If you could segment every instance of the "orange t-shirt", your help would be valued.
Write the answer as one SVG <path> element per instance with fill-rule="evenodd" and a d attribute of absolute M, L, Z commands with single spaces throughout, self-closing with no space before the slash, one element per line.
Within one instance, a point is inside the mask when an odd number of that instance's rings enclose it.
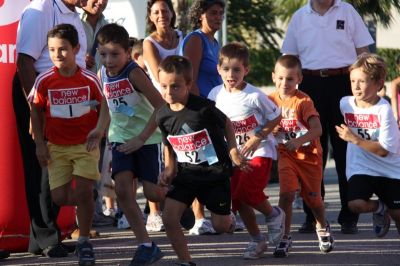
<path fill-rule="evenodd" d="M 63 145 L 85 144 L 88 133 L 96 126 L 98 118 L 98 112 L 94 105 L 101 103 L 103 97 L 99 80 L 95 74 L 87 70 L 79 68 L 73 76 L 69 77 L 65 77 L 60 75 L 57 68 L 54 67 L 40 74 L 37 78 L 28 99 L 32 103 L 45 110 L 45 135 L 48 141 L 54 144 Z"/>
<path fill-rule="evenodd" d="M 280 97 L 278 91 L 276 91 L 269 95 L 270 99 L 278 106 L 281 108 L 282 119 L 280 123 L 281 128 L 277 135 L 275 136 L 279 144 L 278 149 L 280 157 L 288 156 L 306 163 L 314 164 L 318 164 L 322 155 L 322 150 L 319 138 L 317 138 L 308 143 L 303 144 L 297 151 L 289 151 L 285 148 L 284 143 L 293 138 L 296 138 L 306 133 L 310 128 L 308 121 L 310 117 L 315 116 L 320 117 L 314 106 L 313 102 L 310 97 L 301 91 L 296 90 L 296 93 L 290 98 L 283 100 Z"/>

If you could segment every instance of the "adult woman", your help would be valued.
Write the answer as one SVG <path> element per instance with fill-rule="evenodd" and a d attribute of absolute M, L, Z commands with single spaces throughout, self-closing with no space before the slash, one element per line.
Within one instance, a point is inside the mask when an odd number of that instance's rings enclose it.
<path fill-rule="evenodd" d="M 144 39 L 143 46 L 143 55 L 145 64 L 151 79 L 155 87 L 159 90 L 158 75 L 158 71 L 157 71 L 159 63 L 166 57 L 170 55 L 176 55 L 179 51 L 179 46 L 182 40 L 182 32 L 175 29 L 176 15 L 171 0 L 149 0 L 147 7 L 147 27 L 150 35 Z"/>
<path fill-rule="evenodd" d="M 220 47 L 218 42 L 214 37 L 215 33 L 221 29 L 224 16 L 225 1 L 221 0 L 195 0 L 192 5 L 189 14 L 189 18 L 193 27 L 194 31 L 190 33 L 184 38 L 181 51 L 180 53 L 188 58 L 191 62 L 193 66 L 193 75 L 195 82 L 192 88 L 193 93 L 206 97 L 212 88 L 223 83 L 217 71 L 218 55 Z"/>

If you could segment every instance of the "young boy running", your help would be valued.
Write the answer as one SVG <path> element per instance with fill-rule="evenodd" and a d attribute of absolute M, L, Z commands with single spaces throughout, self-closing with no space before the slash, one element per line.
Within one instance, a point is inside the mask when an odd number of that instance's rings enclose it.
<path fill-rule="evenodd" d="M 93 183 L 99 179 L 98 165 L 99 155 L 99 142 L 104 131 L 102 126 L 107 119 L 106 110 L 106 104 L 101 91 L 101 85 L 96 75 L 91 72 L 77 66 L 75 57 L 79 50 L 79 43 L 77 30 L 71 24 L 61 24 L 48 31 L 47 40 L 50 57 L 55 66 L 41 74 L 37 78 L 28 99 L 31 103 L 31 115 L 33 134 L 36 145 L 36 154 L 42 167 L 48 167 L 50 185 L 52 200 L 59 206 L 70 205 L 77 206 L 77 216 L 80 232 L 76 248 L 76 252 L 80 265 L 94 265 L 95 261 L 92 245 L 89 241 L 89 232 L 92 222 L 94 209 L 93 192 Z M 101 103 L 101 114 L 99 119 L 98 110 L 95 106 Z M 75 189 L 71 187 L 72 179 L 76 182 Z"/>
<path fill-rule="evenodd" d="M 186 58 L 179 56 L 167 56 L 159 66 L 159 77 L 162 96 L 167 103 L 157 113 L 156 121 L 162 131 L 165 148 L 165 169 L 160 176 L 160 184 L 166 186 L 173 184 L 168 192 L 163 213 L 163 219 L 167 235 L 180 261 L 180 265 L 195 265 L 191 260 L 186 241 L 179 224 L 179 219 L 184 211 L 196 198 L 210 210 L 213 226 L 217 232 L 233 232 L 236 224 L 230 215 L 231 200 L 230 195 L 230 181 L 232 162 L 245 170 L 247 166 L 245 158 L 237 151 L 232 123 L 222 112 L 217 109 L 211 101 L 189 93 L 193 81 L 191 64 Z"/>
<path fill-rule="evenodd" d="M 340 102 L 340 108 L 343 115 L 345 124 L 336 127 L 339 137 L 348 142 L 346 160 L 347 160 L 346 173 L 349 184 L 349 208 L 356 213 L 373 213 L 373 229 L 376 237 L 384 237 L 388 232 L 390 225 L 390 215 L 395 222 L 398 232 L 400 233 L 400 152 L 400 135 L 397 122 L 394 116 L 389 103 L 378 96 L 377 92 L 381 90 L 384 85 L 387 70 L 383 59 L 374 54 L 361 54 L 350 68 L 350 77 L 353 96 L 344 97 Z M 370 200 L 374 192 L 380 200 Z"/>
<path fill-rule="evenodd" d="M 272 207 L 263 191 L 268 184 L 272 163 L 272 159 L 276 159 L 275 140 L 271 133 L 281 119 L 280 110 L 267 96 L 258 89 L 250 84 L 246 83 L 243 79 L 249 72 L 249 53 L 247 47 L 239 43 L 226 44 L 220 51 L 218 66 L 218 71 L 223 81 L 222 85 L 216 87 L 209 93 L 208 98 L 215 101 L 216 105 L 233 123 L 237 145 L 242 155 L 248 158 L 250 171 L 243 171 L 240 167 L 235 167 L 231 181 L 232 208 L 234 212 L 238 211 L 250 235 L 250 241 L 244 253 L 244 259 L 258 259 L 267 249 L 266 241 L 258 226 L 254 210 L 255 209 L 262 213 L 265 217 L 268 230 L 268 239 L 271 244 L 277 244 L 283 235 L 285 214 L 279 207 Z"/>
<path fill-rule="evenodd" d="M 320 193 L 321 189 L 322 175 L 322 149 L 319 140 L 322 130 L 318 114 L 311 99 L 304 93 L 295 88 L 302 81 L 301 62 L 296 56 L 288 55 L 283 55 L 277 60 L 272 78 L 277 90 L 269 96 L 281 109 L 283 119 L 274 131 L 275 136 L 278 142 L 278 147 L 279 155 L 278 166 L 280 190 L 279 206 L 286 212 L 285 229 L 285 233 L 274 252 L 275 257 L 287 257 L 292 244 L 290 233 L 292 214 L 292 205 L 296 192 L 300 190 L 300 194 L 312 211 L 316 219 L 316 231 L 319 242 L 319 247 L 322 252 L 330 252 L 333 248 L 333 239 L 328 222 L 326 221 L 324 204 Z"/>
<path fill-rule="evenodd" d="M 150 265 L 164 256 L 155 243 L 151 241 L 145 227 L 141 211 L 136 201 L 135 193 L 136 189 L 134 178 L 141 177 L 146 198 L 153 201 L 161 201 L 166 193 L 157 184 L 161 166 L 161 153 L 160 149 L 161 137 L 160 131 L 155 131 L 157 126 L 153 116 L 154 108 L 158 108 L 163 102 L 159 92 L 155 89 L 142 69 L 131 59 L 128 33 L 123 27 L 113 23 L 103 26 L 98 35 L 98 49 L 103 66 L 99 73 L 103 86 L 104 94 L 106 98 L 111 119 L 108 132 L 108 137 L 113 146 L 112 153 L 112 177 L 115 181 L 115 186 L 118 202 L 136 237 L 139 245 L 130 265 Z"/>

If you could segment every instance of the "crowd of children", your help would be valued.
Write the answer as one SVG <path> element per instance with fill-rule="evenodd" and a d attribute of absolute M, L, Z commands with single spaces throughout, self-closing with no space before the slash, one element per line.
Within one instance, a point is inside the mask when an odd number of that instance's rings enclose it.
<path fill-rule="evenodd" d="M 277 60 L 272 75 L 276 90 L 268 96 L 244 80 L 249 71 L 249 52 L 245 45 L 234 42 L 220 48 L 216 69 L 223 82 L 212 89 L 206 98 L 191 93 L 195 81 L 192 64 L 188 58 L 174 54 L 154 58 L 146 52 L 147 64 L 143 59 L 143 39 L 129 43 L 128 33 L 122 26 L 112 23 L 102 26 L 97 35 L 98 51 L 102 66 L 97 75 L 77 65 L 75 57 L 79 50 L 78 32 L 73 25 L 59 24 L 48 32 L 47 39 L 50 58 L 55 66 L 38 76 L 28 99 L 31 104 L 31 118 L 37 158 L 42 166 L 47 166 L 52 199 L 58 205 L 76 205 L 80 232 L 76 248 L 79 265 L 95 265 L 95 257 L 89 237 L 93 211 L 93 184 L 98 178 L 99 142 L 107 128 L 112 158 L 105 158 L 106 163 L 111 161 L 111 174 L 118 203 L 137 240 L 138 246 L 130 265 L 150 265 L 165 255 L 149 236 L 148 232 L 165 230 L 181 266 L 196 265 L 191 256 L 181 227 L 191 228 L 195 222 L 189 207 L 196 199 L 210 211 L 213 230 L 218 233 L 234 233 L 236 220 L 232 212 L 238 212 L 251 238 L 243 254 L 244 259 L 259 259 L 267 249 L 267 242 L 275 246 L 274 257 L 287 257 L 292 246 L 291 228 L 292 206 L 296 193 L 300 194 L 316 219 L 316 233 L 321 251 L 327 253 L 333 250 L 334 240 L 325 212 L 321 191 L 323 173 L 322 150 L 319 138 L 322 132 L 319 116 L 310 97 L 296 88 L 302 81 L 302 64 L 296 55 L 282 55 Z M 336 126 L 338 136 L 348 143 L 346 173 L 349 186 L 349 209 L 355 213 L 373 212 L 373 229 L 377 237 L 385 236 L 393 219 L 400 233 L 400 173 L 396 163 L 400 161 L 400 135 L 397 118 L 393 114 L 390 104 L 376 94 L 383 88 L 387 70 L 384 61 L 375 54 L 361 54 L 349 69 L 353 96 L 344 97 L 339 103 L 344 123 Z M 278 206 L 271 206 L 264 191 L 268 184 L 272 163 L 277 158 L 280 190 Z M 150 212 L 146 226 L 136 198 L 137 179 L 141 180 L 145 197 L 149 200 Z M 264 215 L 268 235 L 261 232 L 254 209 Z M 153 34 L 145 42 L 150 48 L 158 33 L 162 33 L 154 15 L 151 19 L 156 25 Z M 160 13 L 170 8 L 170 1 L 165 5 L 152 1 L 150 7 Z M 176 38 L 177 45 L 181 39 L 169 25 L 163 29 Z M 152 81 L 146 73 L 146 65 L 150 66 Z M 113 206 L 108 204 L 108 215 L 114 214 Z M 370 199 L 374 193 L 379 200 Z M 101 170 L 108 173 L 109 166 Z"/>

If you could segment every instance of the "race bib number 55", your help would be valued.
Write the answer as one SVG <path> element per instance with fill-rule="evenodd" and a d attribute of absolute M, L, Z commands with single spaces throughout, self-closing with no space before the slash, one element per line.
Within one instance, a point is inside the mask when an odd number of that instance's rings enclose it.
<path fill-rule="evenodd" d="M 207 130 L 203 128 L 203 130 L 188 134 L 176 136 L 168 136 L 167 138 L 172 147 L 176 153 L 178 162 L 182 163 L 199 164 L 207 161 L 210 165 L 214 163 L 218 162 L 215 150 L 210 137 Z"/>

